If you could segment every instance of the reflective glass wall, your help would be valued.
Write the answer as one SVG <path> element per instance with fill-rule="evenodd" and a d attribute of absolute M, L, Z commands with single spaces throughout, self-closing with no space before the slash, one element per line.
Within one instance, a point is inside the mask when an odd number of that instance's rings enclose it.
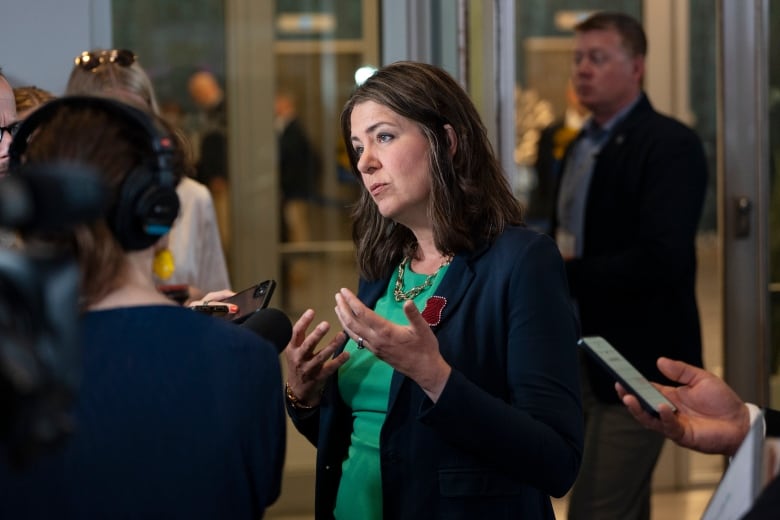
<path fill-rule="evenodd" d="M 278 278 L 279 286 L 275 303 L 294 314 L 313 305 L 321 295 L 355 283 L 349 223 L 349 206 L 356 194 L 356 182 L 348 172 L 344 150 L 338 130 L 338 113 L 355 84 L 355 73 L 362 65 L 377 66 L 378 44 L 377 1 L 354 0 L 323 2 L 278 1 L 263 12 L 243 12 L 250 8 L 242 1 L 199 0 L 183 6 L 171 0 L 148 1 L 115 0 L 112 4 L 113 46 L 133 49 L 152 78 L 163 111 L 189 137 L 194 161 L 198 164 L 198 179 L 209 186 L 216 204 L 225 254 L 228 258 L 235 290 L 262 278 Z M 240 39 L 238 23 L 254 23 L 245 33 L 264 39 L 270 47 L 262 57 L 247 51 L 238 58 L 227 53 L 231 44 L 242 49 L 257 43 Z M 247 242 L 262 244 L 254 265 L 238 254 Z M 212 106 L 206 74 L 211 77 L 224 102 Z M 275 210 L 263 213 L 259 219 L 245 218 L 245 213 L 258 204 Z M 228 94 L 251 84 L 246 104 Z M 217 131 L 225 138 L 221 148 L 206 137 Z M 247 125 L 256 138 L 245 145 Z"/>
<path fill-rule="evenodd" d="M 189 137 L 193 158 L 200 167 L 200 179 L 210 188 L 217 208 L 224 251 L 228 259 L 232 286 L 236 290 L 270 277 L 279 283 L 270 305 L 283 309 L 293 321 L 307 308 L 314 308 L 319 319 L 338 323 L 333 312 L 335 292 L 341 287 L 356 289 L 357 281 L 349 217 L 350 206 L 357 194 L 357 183 L 349 172 L 337 118 L 356 81 L 355 74 L 363 66 L 377 66 L 379 53 L 378 2 L 374 0 L 297 1 L 256 2 L 252 0 L 195 0 L 184 5 L 171 0 L 112 0 L 112 46 L 133 49 L 151 76 L 164 113 Z M 282 497 L 267 516 L 312 512 L 314 449 L 290 426 Z M 209 90 L 216 85 L 225 102 L 209 106 Z M 214 147 L 207 137 L 216 131 L 223 136 L 224 148 Z"/>

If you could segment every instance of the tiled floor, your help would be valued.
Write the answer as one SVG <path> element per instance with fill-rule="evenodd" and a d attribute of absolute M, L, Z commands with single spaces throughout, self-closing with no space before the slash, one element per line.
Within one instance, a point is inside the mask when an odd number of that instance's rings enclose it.
<path fill-rule="evenodd" d="M 655 493 L 652 498 L 652 520 L 700 520 L 712 493 L 712 488 L 678 492 L 669 492 Z M 566 498 L 552 501 L 557 519 L 566 519 Z M 313 520 L 313 516 L 271 516 L 266 516 L 266 520 Z"/>
<path fill-rule="evenodd" d="M 677 492 L 655 492 L 652 497 L 651 516 L 652 520 L 700 520 L 714 489 L 709 488 Z M 566 498 L 558 500 L 553 500 L 553 505 L 557 519 L 566 519 L 567 504 Z"/>

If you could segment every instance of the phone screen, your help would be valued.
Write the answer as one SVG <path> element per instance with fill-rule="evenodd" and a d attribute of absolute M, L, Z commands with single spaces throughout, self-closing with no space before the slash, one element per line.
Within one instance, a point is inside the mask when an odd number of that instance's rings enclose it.
<path fill-rule="evenodd" d="M 243 290 L 230 297 L 221 300 L 221 302 L 228 303 L 232 303 L 238 305 L 238 312 L 233 314 L 226 314 L 219 317 L 238 323 L 241 323 L 256 311 L 267 307 L 273 294 L 276 284 L 275 280 L 266 280 L 258 284 Z"/>
<path fill-rule="evenodd" d="M 604 338 L 597 336 L 591 336 L 580 339 L 578 344 L 582 347 L 625 388 L 627 392 L 635 395 L 644 409 L 653 416 L 658 417 L 658 405 L 665 404 L 676 412 L 676 407 L 668 400 L 627 360 L 610 344 Z"/>

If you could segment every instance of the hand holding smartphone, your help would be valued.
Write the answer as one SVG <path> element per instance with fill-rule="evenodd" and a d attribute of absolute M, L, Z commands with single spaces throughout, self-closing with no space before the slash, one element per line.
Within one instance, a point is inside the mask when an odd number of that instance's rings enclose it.
<path fill-rule="evenodd" d="M 228 316 L 231 314 L 231 307 L 227 304 L 217 302 L 219 303 L 212 303 L 197 305 L 191 307 L 193 310 L 211 315 L 211 316 L 220 317 L 220 318 Z M 236 305 L 233 314 L 237 314 L 238 309 Z"/>
<path fill-rule="evenodd" d="M 251 316 L 254 312 L 267 307 L 273 294 L 276 284 L 275 280 L 269 279 L 241 291 L 227 298 L 217 301 L 210 302 L 202 305 L 194 306 L 193 309 L 200 312 L 205 312 L 217 317 L 231 321 L 235 323 L 242 323 Z M 227 304 L 235 304 L 238 308 L 237 312 L 233 313 L 228 312 Z"/>
<path fill-rule="evenodd" d="M 610 344 L 603 338 L 599 336 L 590 336 L 579 339 L 578 344 L 620 383 L 627 392 L 636 396 L 642 408 L 655 417 L 659 417 L 658 408 L 659 404 L 665 404 L 676 412 L 676 407 L 667 399 L 627 360 Z"/>

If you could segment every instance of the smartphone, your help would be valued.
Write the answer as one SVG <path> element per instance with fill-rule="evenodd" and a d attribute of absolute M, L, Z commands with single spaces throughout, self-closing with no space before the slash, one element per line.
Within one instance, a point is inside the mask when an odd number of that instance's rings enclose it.
<path fill-rule="evenodd" d="M 667 399 L 627 360 L 609 343 L 603 338 L 599 336 L 582 337 L 577 343 L 589 354 L 622 385 L 627 392 L 637 397 L 643 409 L 655 417 L 659 416 L 658 405 L 665 404 L 676 412 L 676 407 Z"/>
<path fill-rule="evenodd" d="M 269 279 L 241 291 L 230 297 L 219 301 L 223 303 L 232 303 L 238 305 L 238 312 L 231 314 L 224 314 L 218 317 L 232 321 L 235 323 L 241 323 L 255 312 L 268 306 L 276 286 L 275 280 Z"/>
<path fill-rule="evenodd" d="M 222 304 L 203 304 L 190 307 L 195 311 L 205 313 L 217 317 L 225 317 L 228 313 L 227 307 Z"/>

